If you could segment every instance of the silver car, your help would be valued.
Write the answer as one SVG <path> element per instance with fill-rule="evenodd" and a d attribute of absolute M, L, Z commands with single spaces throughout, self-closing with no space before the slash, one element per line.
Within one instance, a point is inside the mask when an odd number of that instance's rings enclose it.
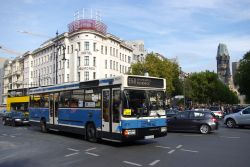
<path fill-rule="evenodd" d="M 226 124 L 226 126 L 230 128 L 234 128 L 236 126 L 244 127 L 246 125 L 250 125 L 250 106 L 249 106 L 245 108 L 236 113 L 230 114 L 225 116 L 224 119 L 224 124 Z"/>

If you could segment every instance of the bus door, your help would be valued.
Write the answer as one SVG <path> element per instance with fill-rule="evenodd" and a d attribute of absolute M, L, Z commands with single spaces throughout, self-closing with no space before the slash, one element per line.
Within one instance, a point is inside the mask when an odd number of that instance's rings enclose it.
<path fill-rule="evenodd" d="M 50 119 L 50 124 L 58 124 L 58 99 L 59 93 L 51 93 L 50 96 L 49 111 L 50 115 L 49 113 L 50 116 L 49 121 Z"/>
<path fill-rule="evenodd" d="M 110 93 L 110 89 L 103 89 L 102 92 L 102 131 L 105 132 L 111 132 L 112 123 L 111 120 L 111 110 L 110 106 L 111 102 Z"/>
<path fill-rule="evenodd" d="M 120 129 L 118 128 L 120 123 L 120 115 L 121 111 L 120 113 L 121 107 L 121 92 L 120 88 L 113 88 L 112 91 L 112 100 L 111 107 L 112 105 L 111 109 L 112 113 L 111 112 L 112 118 L 111 116 L 112 120 L 112 132 L 115 133 L 120 133 Z"/>

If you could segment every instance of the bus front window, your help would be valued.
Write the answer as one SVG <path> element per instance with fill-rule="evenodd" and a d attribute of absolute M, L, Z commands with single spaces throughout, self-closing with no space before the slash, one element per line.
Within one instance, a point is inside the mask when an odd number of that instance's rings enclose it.
<path fill-rule="evenodd" d="M 164 108 L 164 92 L 162 91 L 155 91 L 137 90 L 124 90 L 123 96 L 124 94 L 123 103 L 123 108 L 124 108 L 123 112 L 123 116 L 130 117 L 137 117 L 148 116 L 165 115 Z"/>

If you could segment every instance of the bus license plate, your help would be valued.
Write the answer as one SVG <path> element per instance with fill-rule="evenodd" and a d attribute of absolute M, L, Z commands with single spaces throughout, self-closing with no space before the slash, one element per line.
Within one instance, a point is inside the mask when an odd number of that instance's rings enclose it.
<path fill-rule="evenodd" d="M 145 139 L 154 139 L 154 135 L 149 135 L 151 136 L 145 136 Z"/>

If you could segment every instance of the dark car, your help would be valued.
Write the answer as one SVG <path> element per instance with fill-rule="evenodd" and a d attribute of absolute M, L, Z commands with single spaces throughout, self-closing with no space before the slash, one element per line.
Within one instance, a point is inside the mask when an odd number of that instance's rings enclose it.
<path fill-rule="evenodd" d="M 180 112 L 178 113 L 174 116 L 170 118 L 168 118 L 168 130 L 171 131 L 195 131 L 205 134 L 209 133 L 214 130 L 217 130 L 219 125 L 218 121 L 213 113 L 212 113 L 208 111 L 200 111 L 188 110 L 186 111 Z"/>
<path fill-rule="evenodd" d="M 179 111 L 180 110 L 174 109 L 166 109 L 166 113 L 167 117 L 171 117 L 176 115 Z"/>
<path fill-rule="evenodd" d="M 13 112 L 7 112 L 3 115 L 2 120 L 3 125 L 10 125 L 14 126 L 19 125 L 25 125 L 29 123 L 28 115 L 27 112 L 11 111 Z"/>

